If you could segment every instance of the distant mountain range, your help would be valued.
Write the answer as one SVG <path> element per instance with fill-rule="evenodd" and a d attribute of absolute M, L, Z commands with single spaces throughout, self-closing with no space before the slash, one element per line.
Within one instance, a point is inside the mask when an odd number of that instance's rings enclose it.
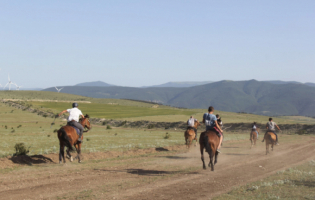
<path fill-rule="evenodd" d="M 191 87 L 199 85 L 203 85 L 205 84 L 212 83 L 212 81 L 205 81 L 201 82 L 170 82 L 158 85 L 150 86 L 144 86 L 145 88 L 150 87 L 177 87 L 175 88 L 182 87 Z"/>
<path fill-rule="evenodd" d="M 96 81 L 94 82 L 88 82 L 76 84 L 75 86 L 91 86 L 104 87 L 115 86 L 101 81 Z"/>
<path fill-rule="evenodd" d="M 214 106 L 217 110 L 236 112 L 245 112 L 272 116 L 277 115 L 294 115 L 315 116 L 315 87 L 311 87 L 307 84 L 295 83 L 287 83 L 275 82 L 250 80 L 248 81 L 222 81 L 191 87 L 158 87 L 140 88 L 112 86 L 107 87 L 91 86 L 65 86 L 61 92 L 98 98 L 130 99 L 152 101 L 164 104 L 178 107 L 195 108 L 202 108 L 206 110 L 210 105 Z M 44 91 L 56 91 L 55 88 L 49 88 Z"/>
<path fill-rule="evenodd" d="M 168 82 L 163 84 L 150 86 L 142 86 L 141 88 L 160 87 L 169 87 L 182 88 L 192 87 L 200 85 L 204 85 L 206 84 L 213 83 L 213 81 L 204 81 L 198 82 L 188 81 L 186 82 Z M 104 87 L 117 86 L 100 81 L 96 81 L 94 82 L 88 82 L 76 84 L 75 86 L 93 86 Z M 293 81 L 284 81 L 276 80 L 272 80 L 270 81 L 263 81 L 261 82 L 266 82 L 274 84 L 286 84 L 290 83 L 295 84 L 304 84 L 299 82 Z M 312 86 L 314 86 L 315 88 L 315 83 L 305 83 L 305 85 Z"/>

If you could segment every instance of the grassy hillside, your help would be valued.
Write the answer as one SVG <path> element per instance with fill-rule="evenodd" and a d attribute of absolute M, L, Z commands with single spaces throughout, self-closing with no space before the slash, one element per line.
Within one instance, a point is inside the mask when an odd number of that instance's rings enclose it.
<path fill-rule="evenodd" d="M 117 105 L 113 104 L 91 103 L 80 103 L 79 107 L 84 113 L 89 115 L 94 118 L 100 118 L 115 119 L 125 117 L 125 118 L 136 117 L 158 116 L 171 115 L 183 115 L 188 116 L 194 113 L 196 111 L 185 109 L 161 108 L 153 108 L 133 106 Z M 40 107 L 44 107 L 56 112 L 60 112 L 63 110 L 70 108 L 69 103 L 57 102 L 30 102 L 33 106 Z"/>
<path fill-rule="evenodd" d="M 198 120 L 202 120 L 202 116 L 207 111 L 207 107 L 203 109 L 178 109 L 170 107 L 141 102 L 127 100 L 113 99 L 107 99 L 93 98 L 61 93 L 42 91 L 0 91 L 0 98 L 5 99 L 11 99 L 24 101 L 36 108 L 44 110 L 49 110 L 55 113 L 60 112 L 65 109 L 70 108 L 73 101 L 78 101 L 91 102 L 87 103 L 79 102 L 79 106 L 83 113 L 88 113 L 91 117 L 96 118 L 118 119 L 120 120 L 135 121 L 144 120 L 160 122 L 171 122 L 186 121 L 190 115 L 194 115 Z M 265 123 L 269 118 L 266 116 L 249 114 L 220 111 L 216 110 L 215 113 L 221 114 L 224 123 L 250 123 L 254 121 L 261 123 Z M 290 117 L 286 116 L 284 117 L 275 117 L 273 120 L 280 124 L 290 124 L 294 123 L 313 124 L 315 123 L 315 119 L 307 117 L 295 116 Z M 57 101 L 59 102 L 51 102 L 51 100 Z"/>
<path fill-rule="evenodd" d="M 123 98 L 154 101 L 160 102 L 166 105 L 170 105 L 178 107 L 193 108 L 200 108 L 204 109 L 211 105 L 220 110 L 232 112 L 245 112 L 263 115 L 275 116 L 276 115 L 292 115 L 315 116 L 315 87 L 310 87 L 304 84 L 286 83 L 288 84 L 275 84 L 252 80 L 248 81 L 222 81 L 194 87 L 184 88 L 140 88 L 118 87 L 65 87 L 62 92 L 87 96 L 98 98 Z M 50 88 L 46 90 L 54 90 L 54 88 Z"/>

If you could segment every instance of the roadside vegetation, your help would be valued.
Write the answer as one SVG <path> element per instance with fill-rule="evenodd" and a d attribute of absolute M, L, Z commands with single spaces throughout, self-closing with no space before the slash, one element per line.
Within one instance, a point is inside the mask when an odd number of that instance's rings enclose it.
<path fill-rule="evenodd" d="M 281 171 L 276 174 L 262 180 L 251 183 L 234 189 L 226 194 L 221 195 L 218 197 L 212 199 L 214 200 L 222 200 L 229 199 L 233 200 L 248 199 L 290 199 L 294 200 L 299 199 L 315 199 L 315 193 L 314 189 L 315 185 L 315 161 L 313 160 L 297 167 L 291 168 Z"/>

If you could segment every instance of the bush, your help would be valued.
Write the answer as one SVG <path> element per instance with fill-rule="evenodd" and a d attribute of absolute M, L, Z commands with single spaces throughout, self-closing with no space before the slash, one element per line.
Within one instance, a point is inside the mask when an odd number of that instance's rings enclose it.
<path fill-rule="evenodd" d="M 58 129 L 54 129 L 53 133 L 54 131 L 54 133 L 58 132 Z"/>
<path fill-rule="evenodd" d="M 6 130 L 8 128 L 6 124 L 5 127 Z"/>
<path fill-rule="evenodd" d="M 15 132 L 14 128 L 11 132 L 12 133 L 14 133 Z"/>
<path fill-rule="evenodd" d="M 164 137 L 164 139 L 169 139 L 171 136 L 167 131 Z"/>
<path fill-rule="evenodd" d="M 112 129 L 110 125 L 107 125 L 106 129 Z"/>
<path fill-rule="evenodd" d="M 86 138 L 86 141 L 90 141 L 90 138 Z"/>
<path fill-rule="evenodd" d="M 17 128 L 23 127 L 22 126 L 22 125 L 18 125 Z"/>
<path fill-rule="evenodd" d="M 106 125 L 107 123 L 108 122 L 104 121 L 103 120 L 102 125 Z"/>
<path fill-rule="evenodd" d="M 149 124 L 148 127 L 148 129 L 152 129 L 156 127 L 155 126 L 154 124 Z"/>
<path fill-rule="evenodd" d="M 16 151 L 17 152 L 13 155 L 16 156 L 21 155 L 25 155 L 29 153 L 29 150 L 30 146 L 27 150 L 26 148 L 24 144 L 25 143 L 16 143 L 15 147 L 14 147 Z"/>

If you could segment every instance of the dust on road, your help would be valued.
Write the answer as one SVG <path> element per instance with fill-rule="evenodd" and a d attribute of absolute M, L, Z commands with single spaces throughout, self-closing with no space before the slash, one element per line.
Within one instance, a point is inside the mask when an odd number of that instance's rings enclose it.
<path fill-rule="evenodd" d="M 162 148 L 159 152 L 126 157 L 115 157 L 107 158 L 101 157 L 85 161 L 83 164 L 69 163 L 61 165 L 57 164 L 41 164 L 3 171 L 0 180 L 0 199 L 76 199 L 80 198 L 85 199 L 184 199 L 208 199 L 226 192 L 237 186 L 259 180 L 276 172 L 305 162 L 315 158 L 314 137 L 310 136 L 280 136 L 282 143 L 269 155 L 265 156 L 265 145 L 260 142 L 251 150 L 249 141 L 237 141 L 225 143 L 213 173 L 208 169 L 203 171 L 200 157 L 199 146 L 191 148 L 190 152 L 184 152 L 183 150 L 171 151 Z M 209 157 L 205 160 L 209 163 Z"/>

